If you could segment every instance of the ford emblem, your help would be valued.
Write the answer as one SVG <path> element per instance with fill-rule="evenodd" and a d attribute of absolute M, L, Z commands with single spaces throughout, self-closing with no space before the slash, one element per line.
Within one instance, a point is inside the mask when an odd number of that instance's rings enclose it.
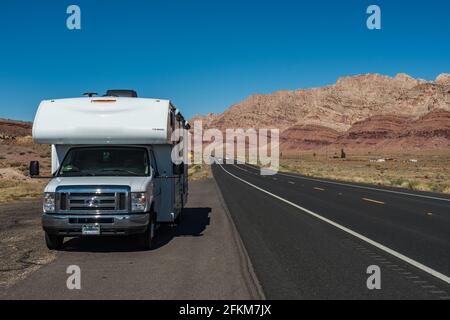
<path fill-rule="evenodd" d="M 85 204 L 89 207 L 92 207 L 97 206 L 101 203 L 100 202 L 98 199 L 94 198 L 90 198 L 90 199 L 85 200 Z"/>

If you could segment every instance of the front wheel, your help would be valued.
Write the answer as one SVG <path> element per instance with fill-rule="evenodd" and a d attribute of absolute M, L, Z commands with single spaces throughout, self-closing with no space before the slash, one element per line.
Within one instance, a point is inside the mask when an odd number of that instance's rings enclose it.
<path fill-rule="evenodd" d="M 64 240 L 64 237 L 56 235 L 52 235 L 45 232 L 45 238 L 46 244 L 49 250 L 57 250 L 62 249 Z"/>
<path fill-rule="evenodd" d="M 140 239 L 141 247 L 145 250 L 150 250 L 153 248 L 155 235 L 156 225 L 156 220 L 153 214 L 152 216 L 151 214 L 149 224 L 146 230 L 143 234 L 140 235 Z"/>

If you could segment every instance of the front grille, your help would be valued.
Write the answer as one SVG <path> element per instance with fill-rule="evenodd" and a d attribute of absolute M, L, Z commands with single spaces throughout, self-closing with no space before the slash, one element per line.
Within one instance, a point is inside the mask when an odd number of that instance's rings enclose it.
<path fill-rule="evenodd" d="M 61 213 L 90 214 L 94 213 L 98 214 L 102 213 L 104 214 L 111 213 L 124 213 L 128 211 L 129 205 L 129 198 L 128 196 L 129 192 L 123 188 L 114 187 L 105 189 L 99 188 L 92 188 L 92 190 L 86 189 L 78 189 L 74 187 L 71 188 L 67 187 L 61 187 L 61 189 L 57 190 L 58 196 L 59 210 Z"/>
<path fill-rule="evenodd" d="M 69 223 L 72 224 L 92 224 L 97 223 L 110 224 L 114 223 L 114 219 L 112 218 L 69 218 Z"/>
<path fill-rule="evenodd" d="M 67 193 L 61 193 L 60 196 L 60 206 L 61 210 L 67 210 Z"/>
<path fill-rule="evenodd" d="M 118 206 L 119 210 L 126 210 L 127 206 L 126 199 L 126 194 L 124 193 L 119 193 L 118 200 Z"/>
<path fill-rule="evenodd" d="M 74 211 L 87 211 L 85 210 L 93 211 L 91 210 L 98 211 L 98 210 L 105 211 L 116 211 L 125 209 L 125 205 L 124 201 L 126 194 L 124 193 L 68 193 L 66 197 L 67 199 L 67 210 Z"/>

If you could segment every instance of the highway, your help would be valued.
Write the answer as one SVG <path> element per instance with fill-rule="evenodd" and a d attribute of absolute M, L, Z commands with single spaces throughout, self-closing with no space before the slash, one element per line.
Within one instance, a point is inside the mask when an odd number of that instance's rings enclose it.
<path fill-rule="evenodd" d="M 286 173 L 280 173 L 273 176 L 261 176 L 258 168 L 245 164 L 214 164 L 213 173 L 252 262 L 255 272 L 267 298 L 274 299 L 450 299 L 450 199 L 448 195 L 415 192 L 398 189 L 382 188 L 317 179 Z M 367 267 L 377 265 L 381 272 L 381 289 L 369 290 L 367 286 Z"/>

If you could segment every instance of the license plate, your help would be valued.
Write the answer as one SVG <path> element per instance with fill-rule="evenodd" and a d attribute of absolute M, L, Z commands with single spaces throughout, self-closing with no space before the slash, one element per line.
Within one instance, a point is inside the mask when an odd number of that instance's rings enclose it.
<path fill-rule="evenodd" d="M 100 235 L 100 225 L 94 224 L 92 225 L 83 225 L 82 228 L 82 235 Z"/>

